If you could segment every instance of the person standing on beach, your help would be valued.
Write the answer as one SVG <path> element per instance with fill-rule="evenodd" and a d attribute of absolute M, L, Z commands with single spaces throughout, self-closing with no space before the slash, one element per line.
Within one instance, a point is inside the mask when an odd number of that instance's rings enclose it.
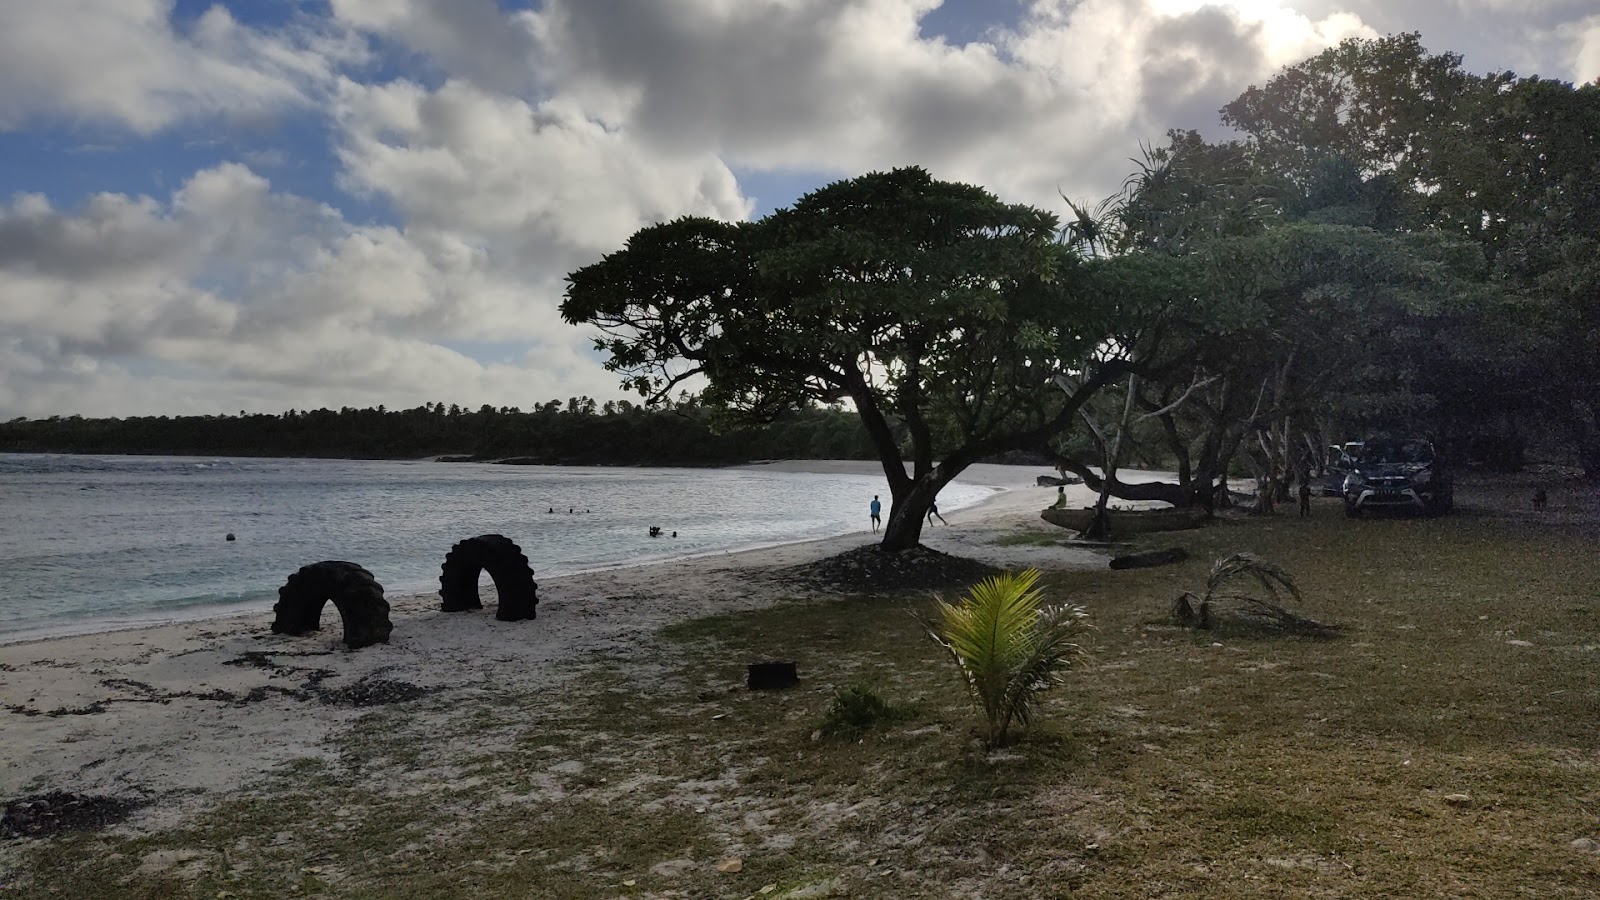
<path fill-rule="evenodd" d="M 878 531 L 881 523 L 881 504 L 878 495 L 874 495 L 869 507 L 872 530 L 875 534 Z"/>
<path fill-rule="evenodd" d="M 937 517 L 942 524 L 948 526 L 948 522 L 939 514 L 936 500 L 930 506 L 927 518 L 927 522 L 931 526 L 933 519 Z"/>

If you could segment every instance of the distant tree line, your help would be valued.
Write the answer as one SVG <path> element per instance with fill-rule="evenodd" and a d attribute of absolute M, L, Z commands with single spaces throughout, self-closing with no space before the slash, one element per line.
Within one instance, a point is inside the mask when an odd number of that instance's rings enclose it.
<path fill-rule="evenodd" d="M 18 418 L 0 425 L 0 452 L 31 452 L 345 458 L 408 458 L 456 456 L 480 460 L 514 459 L 534 464 L 709 466 L 772 458 L 876 458 L 871 444 L 856 414 L 834 407 L 812 405 L 783 412 L 765 424 L 721 428 L 714 410 L 683 394 L 679 399 L 647 407 L 624 400 L 601 403 L 589 397 L 552 400 L 529 409 L 483 406 L 475 410 L 435 402 L 402 411 L 384 408 L 293 410 L 277 414 L 87 418 L 75 415 L 38 419 Z"/>

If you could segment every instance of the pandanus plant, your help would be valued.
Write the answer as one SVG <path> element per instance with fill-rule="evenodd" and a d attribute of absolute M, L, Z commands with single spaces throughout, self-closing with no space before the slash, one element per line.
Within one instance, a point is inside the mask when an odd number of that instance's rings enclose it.
<path fill-rule="evenodd" d="M 1028 725 L 1038 705 L 1042 692 L 1059 683 L 1066 672 L 1086 654 L 1079 640 L 1090 627 L 1083 607 L 1068 604 L 1046 605 L 1038 585 L 1039 572 L 1031 570 L 998 574 L 975 585 L 957 603 L 938 602 L 936 621 L 924 623 L 932 637 L 950 652 L 987 723 L 983 738 L 989 747 L 1005 744 L 1011 724 Z"/>

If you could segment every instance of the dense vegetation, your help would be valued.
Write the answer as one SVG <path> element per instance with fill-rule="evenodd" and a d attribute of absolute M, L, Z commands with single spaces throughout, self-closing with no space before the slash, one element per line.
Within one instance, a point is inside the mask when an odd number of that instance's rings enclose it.
<path fill-rule="evenodd" d="M 715 465 L 769 458 L 870 458 L 873 453 L 856 416 L 842 410 L 816 407 L 786 413 L 765 425 L 713 430 L 711 410 L 688 398 L 650 408 L 622 401 L 599 404 L 585 397 L 545 403 L 529 411 L 485 406 L 475 411 L 431 403 L 409 410 L 361 409 L 290 411 L 277 415 L 146 417 L 95 419 L 73 416 L 34 420 L 18 419 L 0 425 L 0 451 L 349 458 L 414 458 L 437 455 L 458 455 L 481 459 L 519 458 L 536 463 L 619 465 Z"/>
<path fill-rule="evenodd" d="M 1429 54 L 1415 33 L 1348 40 L 1246 92 L 1221 111 L 1240 138 L 1220 143 L 1178 130 L 1146 156 L 1118 194 L 1060 226 L 1053 215 L 909 168 L 837 182 L 753 223 L 725 223 L 691 217 L 641 230 L 619 251 L 571 276 L 563 316 L 601 328 L 597 344 L 626 384 L 649 398 L 695 374 L 708 380 L 707 395 L 740 421 L 760 422 L 797 401 L 851 401 L 871 435 L 894 497 L 883 548 L 914 546 L 927 505 L 943 484 L 984 453 L 1049 445 L 1063 465 L 1108 495 L 1210 508 L 1229 472 L 1253 473 L 1262 511 L 1317 468 L 1326 444 L 1390 430 L 1425 436 L 1459 458 L 1475 446 L 1514 464 L 1529 427 L 1548 422 L 1565 453 L 1600 478 L 1600 85 L 1465 72 L 1459 54 Z M 1168 460 L 1179 473 L 1176 484 L 1122 485 L 1114 473 L 1124 459 Z"/>
<path fill-rule="evenodd" d="M 1214 474 L 1239 465 L 1257 474 L 1267 503 L 1315 461 L 1316 450 L 1331 439 L 1352 439 L 1381 428 L 1429 435 L 1449 453 L 1515 465 L 1531 431 L 1549 425 L 1548 439 L 1595 478 L 1600 471 L 1600 186 L 1600 86 L 1464 71 L 1457 53 L 1429 54 L 1414 33 L 1374 40 L 1350 39 L 1244 93 L 1222 110 L 1223 121 L 1243 134 L 1238 140 L 1210 144 L 1192 132 L 1173 132 L 1166 146 L 1149 150 L 1141 167 L 1097 218 L 1082 215 L 1110 254 L 1144 254 L 1185 269 L 1203 315 L 1168 317 L 1165 344 L 1144 358 L 1140 376 L 1097 400 L 1101 427 L 1077 449 L 1080 463 L 1101 465 L 1111 450 L 1103 436 L 1130 434 L 1177 457 L 1185 484 L 1173 501 L 1207 502 Z"/>

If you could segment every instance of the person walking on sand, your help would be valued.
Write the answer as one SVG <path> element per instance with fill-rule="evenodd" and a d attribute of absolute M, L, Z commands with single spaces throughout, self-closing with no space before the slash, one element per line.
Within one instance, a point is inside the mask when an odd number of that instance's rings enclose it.
<path fill-rule="evenodd" d="M 949 523 L 939 514 L 936 501 L 930 505 L 927 521 L 930 526 L 932 525 L 932 520 L 937 517 L 941 523 L 947 526 Z"/>
<path fill-rule="evenodd" d="M 878 531 L 881 523 L 881 503 L 878 495 L 874 495 L 869 507 L 871 523 L 871 530 L 875 533 Z"/>

